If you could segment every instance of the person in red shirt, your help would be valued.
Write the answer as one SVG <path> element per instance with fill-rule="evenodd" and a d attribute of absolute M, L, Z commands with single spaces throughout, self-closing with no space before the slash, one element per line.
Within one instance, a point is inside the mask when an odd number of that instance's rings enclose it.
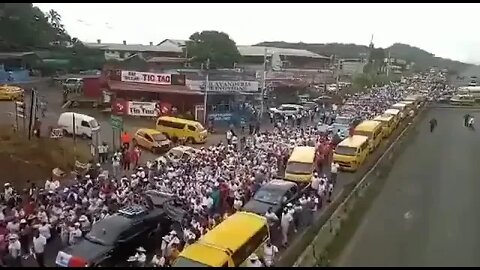
<path fill-rule="evenodd" d="M 128 149 L 129 149 L 131 140 L 131 138 L 127 131 L 124 131 L 121 136 L 121 141 L 122 145 Z"/>

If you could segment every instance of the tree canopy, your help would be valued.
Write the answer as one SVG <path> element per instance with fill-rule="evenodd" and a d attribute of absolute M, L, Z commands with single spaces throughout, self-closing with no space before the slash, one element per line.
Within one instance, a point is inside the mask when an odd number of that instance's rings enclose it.
<path fill-rule="evenodd" d="M 234 66 L 234 64 L 240 60 L 241 56 L 234 41 L 229 36 L 229 35 L 223 32 L 213 31 L 204 31 L 200 32 L 196 32 L 190 36 L 189 40 L 187 43 L 187 52 L 189 57 L 193 58 L 193 62 L 199 63 L 203 63 L 208 59 L 210 59 L 210 68 L 230 68 Z"/>
<path fill-rule="evenodd" d="M 53 46 L 57 46 L 71 40 L 61 23 L 61 17 L 56 11 L 52 10 L 45 14 L 38 8 L 34 7 L 32 3 L 0 3 L 0 50 L 7 51 L 23 51 L 37 49 L 47 49 Z"/>

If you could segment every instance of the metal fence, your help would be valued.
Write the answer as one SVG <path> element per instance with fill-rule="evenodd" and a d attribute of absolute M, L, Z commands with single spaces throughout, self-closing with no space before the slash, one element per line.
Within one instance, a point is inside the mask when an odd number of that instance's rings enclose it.
<path fill-rule="evenodd" d="M 297 260 L 293 266 L 295 267 L 330 266 L 330 257 L 327 253 L 328 246 L 338 238 L 342 229 L 351 215 L 354 213 L 353 211 L 360 201 L 364 200 L 368 197 L 367 193 L 374 184 L 379 185 L 381 184 L 379 180 L 386 178 L 394 164 L 395 159 L 399 156 L 400 152 L 406 148 L 406 144 L 413 136 L 416 124 L 426 115 L 422 110 L 415 119 L 405 128 L 373 166 L 358 183 L 349 190 L 345 190 L 348 194 L 335 210 L 328 220 L 324 223 L 311 243 Z"/>

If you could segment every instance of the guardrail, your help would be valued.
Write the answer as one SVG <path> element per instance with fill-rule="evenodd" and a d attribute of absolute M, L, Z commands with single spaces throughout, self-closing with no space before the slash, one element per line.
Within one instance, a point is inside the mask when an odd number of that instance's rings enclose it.
<path fill-rule="evenodd" d="M 321 219 L 318 226 L 320 227 L 315 237 L 293 265 L 295 267 L 330 266 L 330 259 L 327 253 L 327 249 L 333 241 L 337 239 L 343 226 L 352 213 L 357 202 L 367 197 L 365 195 L 372 183 L 376 182 L 380 179 L 385 179 L 393 166 L 394 160 L 405 147 L 402 147 L 409 138 L 410 133 L 419 121 L 425 116 L 425 112 L 428 108 L 424 107 L 411 122 L 394 140 L 387 149 L 361 179 L 357 183 L 349 189 L 346 187 L 342 194 L 338 197 L 338 201 L 332 203 L 331 208 L 327 210 L 326 219 Z"/>

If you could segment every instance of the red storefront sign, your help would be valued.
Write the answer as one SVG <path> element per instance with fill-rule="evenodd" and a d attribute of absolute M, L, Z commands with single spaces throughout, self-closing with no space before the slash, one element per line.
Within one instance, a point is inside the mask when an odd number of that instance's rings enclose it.
<path fill-rule="evenodd" d="M 128 103 L 126 100 L 120 99 L 115 99 L 111 104 L 111 108 L 112 114 L 117 115 L 128 115 Z"/>

